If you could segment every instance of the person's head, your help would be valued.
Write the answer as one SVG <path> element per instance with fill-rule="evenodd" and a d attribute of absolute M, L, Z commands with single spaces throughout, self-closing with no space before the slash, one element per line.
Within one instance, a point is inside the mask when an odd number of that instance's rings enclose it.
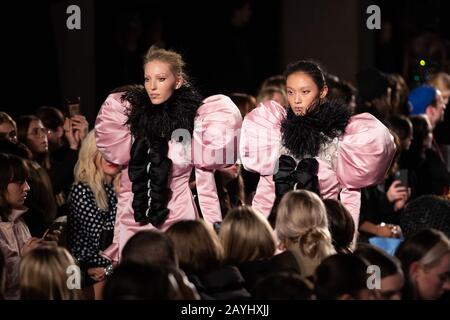
<path fill-rule="evenodd" d="M 35 114 L 42 122 L 44 126 L 47 130 L 47 137 L 50 149 L 52 150 L 56 149 L 62 145 L 62 140 L 64 136 L 64 116 L 62 112 L 58 109 L 54 107 L 47 106 L 43 106 L 37 109 Z"/>
<path fill-rule="evenodd" d="M 170 274 L 167 268 L 163 268 L 159 266 L 146 265 L 137 263 L 130 261 L 124 261 L 115 269 L 113 274 L 107 280 L 102 295 L 103 300 L 166 300 L 171 298 L 172 286 L 171 288 Z"/>
<path fill-rule="evenodd" d="M 389 118 L 388 123 L 389 121 L 389 128 L 397 135 L 400 140 L 400 151 L 407 151 L 410 147 L 413 137 L 413 126 L 409 118 L 403 115 L 398 114 L 393 116 Z"/>
<path fill-rule="evenodd" d="M 326 257 L 317 268 L 315 274 L 315 292 L 318 300 L 371 300 L 375 298 L 375 294 L 367 288 L 367 281 L 368 275 L 367 271 L 368 265 L 364 260 L 353 254 L 338 254 Z"/>
<path fill-rule="evenodd" d="M 268 259 L 274 255 L 276 248 L 275 235 L 267 220 L 259 213 L 254 211 L 251 207 L 246 206 L 242 206 L 233 209 L 228 212 L 221 225 L 219 236 L 221 242 L 224 249 L 224 257 L 227 262 L 231 264 L 236 264 L 263 259 Z"/>
<path fill-rule="evenodd" d="M 406 294 L 411 298 L 427 300 L 432 300 L 437 299 L 446 291 L 450 291 L 450 241 L 442 232 L 431 229 L 426 229 L 418 232 L 401 243 L 395 254 L 397 258 L 401 261 L 406 280 L 407 290 Z"/>
<path fill-rule="evenodd" d="M 393 114 L 400 114 L 405 111 L 404 109 L 407 102 L 409 93 L 409 89 L 404 78 L 400 75 L 395 73 L 387 75 L 392 86 L 392 108 Z"/>
<path fill-rule="evenodd" d="M 159 231 L 151 230 L 141 231 L 132 236 L 127 242 L 122 251 L 122 262 L 128 261 L 148 265 L 162 266 L 166 267 L 169 266 L 174 268 L 178 265 L 173 242 L 166 234 Z"/>
<path fill-rule="evenodd" d="M 280 273 L 274 273 L 267 276 L 258 281 L 255 286 L 253 298 L 256 300 L 314 300 L 314 294 L 311 283 L 303 278 L 299 275 L 294 273 L 287 273 L 284 272 Z"/>
<path fill-rule="evenodd" d="M 70 268 L 76 269 L 76 264 L 75 260 L 65 248 L 58 246 L 41 246 L 30 251 L 21 259 L 20 266 L 20 291 L 21 299 L 30 300 L 74 300 L 78 299 L 80 294 L 79 290 L 73 288 L 69 288 L 68 283 L 68 274 L 70 274 Z"/>
<path fill-rule="evenodd" d="M 371 245 L 367 244 L 359 244 L 357 249 L 355 250 L 354 254 L 366 260 L 370 265 L 378 267 L 380 271 L 380 275 L 381 279 L 380 284 L 380 288 L 376 290 L 377 298 L 383 300 L 401 300 L 402 296 L 402 291 L 404 283 L 404 277 L 400 261 L 396 258 L 387 254 L 386 252 Z"/>
<path fill-rule="evenodd" d="M 0 111 L 0 137 L 3 137 L 12 142 L 16 143 L 18 142 L 17 133 L 17 128 L 16 123 L 7 113 L 3 112 Z"/>
<path fill-rule="evenodd" d="M 145 55 L 144 60 L 144 85 L 152 103 L 152 104 L 157 105 L 162 104 L 170 98 L 175 90 L 179 89 L 183 85 L 187 85 L 188 80 L 184 70 L 185 63 L 183 60 L 181 55 L 173 51 L 159 48 L 152 46 Z"/>
<path fill-rule="evenodd" d="M 214 230 L 202 220 L 186 220 L 175 223 L 167 229 L 166 233 L 173 241 L 180 268 L 189 273 L 203 273 L 215 270 L 221 266 L 223 259 L 223 250 L 218 237 Z"/>
<path fill-rule="evenodd" d="M 349 253 L 351 250 L 351 246 L 353 238 L 355 231 L 355 227 L 353 219 L 351 215 L 347 209 L 339 201 L 332 199 L 324 199 L 323 202 L 326 208 L 329 226 L 329 228 L 333 242 L 334 247 L 338 253 Z"/>
<path fill-rule="evenodd" d="M 321 99 L 325 98 L 328 92 L 328 87 L 325 80 L 325 75 L 321 67 L 317 63 L 306 60 L 301 60 L 288 65 L 285 72 L 287 96 L 290 107 L 296 116 L 304 115 L 310 108 L 319 104 Z"/>
<path fill-rule="evenodd" d="M 438 72 L 438 73 L 431 75 L 429 79 L 428 80 L 428 84 L 434 87 L 440 91 L 442 95 L 444 104 L 448 105 L 449 100 L 450 96 L 450 75 L 447 73 L 442 72 Z"/>
<path fill-rule="evenodd" d="M 279 88 L 285 92 L 286 92 L 286 81 L 285 76 L 280 74 L 280 75 L 271 76 L 271 77 L 265 79 L 262 84 L 260 90 L 261 90 L 267 87 L 275 87 Z"/>
<path fill-rule="evenodd" d="M 335 253 L 330 233 L 328 227 L 328 220 L 325 206 L 322 201 L 315 193 L 305 190 L 291 191 L 284 195 L 278 207 L 276 222 L 276 234 L 283 245 L 288 249 L 295 246 L 299 246 L 302 253 L 311 258 L 315 258 L 321 260 L 327 256 Z"/>
<path fill-rule="evenodd" d="M 414 116 L 410 118 L 413 128 L 413 138 L 411 142 L 410 148 L 411 152 L 419 154 L 423 154 L 427 149 L 431 148 L 433 139 L 432 127 L 426 117 L 422 116 Z"/>
<path fill-rule="evenodd" d="M 266 86 L 259 91 L 256 99 L 256 103 L 259 104 L 268 101 L 273 100 L 277 102 L 279 104 L 284 107 L 287 107 L 288 104 L 286 92 L 282 89 L 278 87 L 270 86 Z"/>
<path fill-rule="evenodd" d="M 239 109 L 241 113 L 242 117 L 243 117 L 252 110 L 256 107 L 256 98 L 251 95 L 243 93 L 233 93 L 229 95 L 230 99 L 234 102 Z"/>
<path fill-rule="evenodd" d="M 444 116 L 446 107 L 441 92 L 435 88 L 431 86 L 427 86 L 423 85 L 418 87 L 411 91 L 408 99 L 412 107 L 411 115 L 427 115 L 433 130 L 438 123 L 444 120 Z"/>
<path fill-rule="evenodd" d="M 27 182 L 29 171 L 28 167 L 24 160 L 14 155 L 11 155 L 0 153 L 0 215 L 2 220 L 7 221 L 13 209 L 24 209 L 24 203 L 28 192 L 30 188 Z"/>
<path fill-rule="evenodd" d="M 407 238 L 419 231 L 423 229 L 429 229 L 431 228 L 443 232 L 446 236 L 450 238 L 450 200 L 434 195 L 423 195 L 410 201 L 403 210 L 400 216 L 400 226 L 402 230 L 402 234 Z"/>
<path fill-rule="evenodd" d="M 119 175 L 121 167 L 115 164 L 106 161 L 97 148 L 95 138 L 94 130 L 92 130 L 83 141 L 79 154 L 78 160 L 74 169 L 74 182 L 80 182 L 87 183 L 93 192 L 97 203 L 98 207 L 104 210 L 108 210 L 109 207 L 108 200 L 104 186 L 105 183 L 113 183 L 117 190 L 119 179 Z"/>
<path fill-rule="evenodd" d="M 385 120 L 386 118 L 392 110 L 391 101 L 391 89 L 389 83 L 388 76 L 382 72 L 375 68 L 367 68 L 357 73 L 357 84 L 360 103 L 359 107 L 369 107 L 368 111 L 370 112 L 382 120 Z"/>
<path fill-rule="evenodd" d="M 327 98 L 333 101 L 337 101 L 348 106 L 353 112 L 356 107 L 356 97 L 357 91 L 355 87 L 350 83 L 346 81 L 340 80 L 337 76 L 330 74 L 326 74 L 326 82 L 328 86 L 328 91 Z"/>
<path fill-rule="evenodd" d="M 48 147 L 47 130 L 44 126 L 41 120 L 35 116 L 31 115 L 26 115 L 18 118 L 17 120 L 18 136 L 18 140 L 23 143 L 28 147 L 35 157 L 39 157 L 48 154 Z"/>

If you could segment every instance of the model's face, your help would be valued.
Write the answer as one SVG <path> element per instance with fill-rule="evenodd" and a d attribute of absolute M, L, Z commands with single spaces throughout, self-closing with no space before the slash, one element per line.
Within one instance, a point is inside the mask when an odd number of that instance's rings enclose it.
<path fill-rule="evenodd" d="M 27 193 L 30 189 L 29 185 L 28 185 L 27 181 L 23 181 L 25 182 L 12 182 L 8 184 L 7 189 L 6 200 L 11 207 L 15 209 L 21 209 L 23 208 L 25 199 L 26 199 Z"/>
<path fill-rule="evenodd" d="M 426 300 L 433 300 L 437 299 L 446 291 L 450 291 L 450 253 L 448 253 L 442 257 L 437 265 L 433 268 L 429 268 L 419 267 L 415 280 L 420 298 Z"/>
<path fill-rule="evenodd" d="M 33 153 L 37 153 L 39 154 L 48 152 L 48 148 L 47 131 L 40 120 L 32 120 L 29 125 L 27 133 L 27 144 L 30 149 Z"/>
<path fill-rule="evenodd" d="M 320 98 L 324 98 L 328 90 L 326 86 L 322 89 L 322 92 L 319 92 L 319 88 L 314 81 L 309 75 L 302 72 L 295 72 L 288 76 L 286 81 L 288 101 L 291 108 L 295 115 L 299 116 L 304 115 L 309 108 Z"/>
<path fill-rule="evenodd" d="M 158 105 L 166 101 L 170 98 L 174 91 L 180 87 L 182 83 L 182 79 L 174 75 L 168 63 L 157 60 L 154 60 L 147 63 L 144 68 L 144 85 L 153 105 Z"/>
<path fill-rule="evenodd" d="M 0 134 L 4 136 L 7 139 L 14 143 L 17 143 L 17 134 L 14 128 L 11 123 L 5 122 L 1 124 L 0 125 Z"/>
<path fill-rule="evenodd" d="M 393 275 L 385 277 L 381 279 L 381 287 L 378 291 L 378 298 L 382 300 L 401 300 L 402 296 L 402 290 L 404 283 L 404 278 L 402 273 L 398 273 Z"/>

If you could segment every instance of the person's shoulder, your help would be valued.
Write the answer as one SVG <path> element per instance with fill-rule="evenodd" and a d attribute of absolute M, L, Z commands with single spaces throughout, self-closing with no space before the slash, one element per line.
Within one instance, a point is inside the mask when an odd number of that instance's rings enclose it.
<path fill-rule="evenodd" d="M 73 184 L 71 188 L 71 193 L 76 193 L 81 194 L 88 193 L 92 193 L 92 192 L 88 184 L 84 182 L 78 181 Z"/>

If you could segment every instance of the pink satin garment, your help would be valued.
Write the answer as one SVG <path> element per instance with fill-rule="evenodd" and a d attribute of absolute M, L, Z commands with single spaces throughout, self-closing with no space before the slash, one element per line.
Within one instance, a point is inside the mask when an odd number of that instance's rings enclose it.
<path fill-rule="evenodd" d="M 372 115 L 366 113 L 352 116 L 341 139 L 337 152 L 336 168 L 333 168 L 330 162 L 318 158 L 319 166 L 318 178 L 322 198 L 339 199 L 350 212 L 357 226 L 359 221 L 360 199 L 360 188 L 375 184 L 382 181 L 395 153 L 395 145 L 392 136 L 387 128 Z M 280 146 L 281 134 L 276 132 L 285 116 L 285 111 L 272 100 L 260 105 L 247 115 L 243 122 L 242 133 L 248 133 L 241 136 L 241 144 L 240 148 L 242 162 L 245 168 L 252 171 L 259 172 L 261 176 L 252 205 L 256 209 L 268 217 L 275 199 L 275 188 L 271 171 L 276 169 L 275 165 L 267 162 L 279 158 L 280 152 L 275 149 Z M 256 133 L 262 129 L 272 128 L 275 132 L 270 134 L 271 138 L 266 140 L 269 145 L 262 143 L 257 139 Z M 261 161 L 257 158 L 258 152 L 263 152 L 268 149 L 273 150 L 273 154 Z"/>
<path fill-rule="evenodd" d="M 121 92 L 109 96 L 104 103 L 98 115 L 95 126 L 97 146 L 105 158 L 109 161 L 123 166 L 121 174 L 121 184 L 118 199 L 116 219 L 113 242 L 102 254 L 114 263 L 120 261 L 120 254 L 128 239 L 136 233 L 142 230 L 150 230 L 156 228 L 150 224 L 143 225 L 136 223 L 133 216 L 131 183 L 129 179 L 127 165 L 130 159 L 130 151 L 132 143 L 132 137 L 128 127 L 124 125 L 127 119 L 126 115 L 130 106 L 128 102 L 120 102 Z M 198 214 L 192 193 L 189 187 L 189 180 L 191 172 L 195 167 L 197 192 L 204 219 L 211 224 L 221 220 L 221 213 L 214 180 L 214 169 L 219 168 L 224 164 L 214 162 L 206 163 L 193 161 L 191 147 L 179 142 L 169 141 L 169 147 L 168 156 L 172 161 L 171 177 L 169 179 L 169 186 L 171 193 L 167 206 L 169 214 L 166 220 L 158 229 L 164 231 L 177 221 L 197 219 Z M 195 120 L 194 140 L 197 136 L 199 146 L 213 146 L 219 153 L 225 148 L 224 144 L 232 142 L 227 140 L 221 143 L 206 138 L 213 136 L 209 133 L 211 128 L 219 129 L 223 131 L 229 127 L 240 127 L 242 119 L 236 116 L 239 110 L 227 96 L 217 95 L 206 99 L 198 111 L 198 115 Z M 222 111 L 222 116 L 216 115 Z"/>

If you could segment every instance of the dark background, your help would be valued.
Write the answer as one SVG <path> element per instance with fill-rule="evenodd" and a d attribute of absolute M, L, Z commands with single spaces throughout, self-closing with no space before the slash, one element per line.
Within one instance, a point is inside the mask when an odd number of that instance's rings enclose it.
<path fill-rule="evenodd" d="M 0 110 L 8 112 L 14 117 L 32 112 L 41 105 L 50 105 L 63 108 L 65 99 L 81 96 L 82 110 L 92 125 L 100 106 L 110 90 L 125 84 L 142 82 L 141 59 L 150 45 L 156 43 L 180 52 L 187 62 L 188 72 L 204 95 L 219 93 L 243 92 L 256 94 L 258 87 L 266 77 L 283 72 L 285 64 L 299 58 L 313 58 L 323 63 L 328 71 L 352 82 L 357 71 L 363 67 L 374 65 L 387 72 L 396 72 L 405 76 L 412 87 L 420 82 L 430 69 L 441 69 L 448 72 L 449 2 L 436 0 L 360 1 L 356 0 L 328 1 L 283 0 L 251 1 L 251 15 L 246 25 L 232 28 L 229 17 L 234 9 L 246 1 L 188 1 L 130 0 L 119 2 L 80 0 L 74 1 L 42 0 L 35 2 L 11 2 L 2 12 L 0 23 L 2 46 L 1 52 L 2 92 Z M 365 10 L 372 3 L 381 7 L 382 30 L 367 30 L 365 22 L 368 16 Z M 75 3 L 81 7 L 81 30 L 67 30 L 66 25 L 66 7 Z M 427 60 L 427 68 L 419 67 L 418 58 Z M 425 40 L 416 42 L 419 35 L 425 36 Z"/>

